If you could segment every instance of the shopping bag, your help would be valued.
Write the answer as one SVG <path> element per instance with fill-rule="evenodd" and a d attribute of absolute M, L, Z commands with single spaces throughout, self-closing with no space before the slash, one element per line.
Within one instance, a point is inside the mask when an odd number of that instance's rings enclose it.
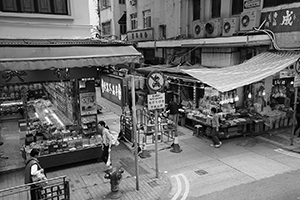
<path fill-rule="evenodd" d="M 35 185 L 39 187 L 43 187 L 47 185 L 48 181 L 46 180 L 48 180 L 46 176 L 42 170 L 39 170 L 37 174 L 33 175 L 32 176 L 32 180 L 34 184 L 35 182 Z"/>

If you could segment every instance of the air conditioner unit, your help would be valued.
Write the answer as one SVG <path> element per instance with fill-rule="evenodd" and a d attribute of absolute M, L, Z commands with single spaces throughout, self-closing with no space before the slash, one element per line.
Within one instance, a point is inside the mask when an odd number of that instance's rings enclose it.
<path fill-rule="evenodd" d="M 204 23 L 199 21 L 200 20 L 195 20 L 197 21 L 193 21 L 193 34 L 194 38 L 204 38 L 206 34 L 205 35 L 204 27 Z"/>
<path fill-rule="evenodd" d="M 246 31 L 253 30 L 254 27 L 258 27 L 260 23 L 261 11 L 259 10 L 248 10 L 250 11 L 245 11 L 241 13 L 240 18 L 240 30 L 242 31 Z"/>
<path fill-rule="evenodd" d="M 228 18 L 224 18 L 223 20 L 222 31 L 222 36 L 231 36 L 238 32 L 239 31 L 240 21 L 239 17 L 232 17 Z"/>
<path fill-rule="evenodd" d="M 216 19 L 212 19 L 206 22 L 205 26 L 204 27 L 206 34 L 207 37 L 217 37 L 221 35 L 222 31 L 222 19 L 218 18 Z"/>

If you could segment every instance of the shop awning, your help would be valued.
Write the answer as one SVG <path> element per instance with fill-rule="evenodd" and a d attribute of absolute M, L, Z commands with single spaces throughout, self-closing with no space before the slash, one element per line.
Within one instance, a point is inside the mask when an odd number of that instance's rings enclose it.
<path fill-rule="evenodd" d="M 264 52 L 254 57 L 243 63 L 238 65 L 220 68 L 203 68 L 199 69 L 181 70 L 186 73 L 203 82 L 213 87 L 221 92 L 224 92 L 232 90 L 242 86 L 250 84 L 261 80 L 269 76 L 273 75 L 287 67 L 292 64 L 298 60 L 300 56 L 300 52 Z"/>
<path fill-rule="evenodd" d="M 104 46 L 96 46 L 90 45 L 92 46 L 18 46 L 5 46 L 0 48 L 0 71 L 11 70 L 19 71 L 20 70 L 41 70 L 53 68 L 68 68 L 97 66 L 114 65 L 118 64 L 139 63 L 142 56 L 143 55 L 132 46 L 128 45 L 124 45 L 116 46 L 118 45 Z"/>

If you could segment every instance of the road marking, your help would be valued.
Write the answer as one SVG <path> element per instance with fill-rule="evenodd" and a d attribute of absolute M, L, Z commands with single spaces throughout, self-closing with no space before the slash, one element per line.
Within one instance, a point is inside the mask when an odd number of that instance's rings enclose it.
<path fill-rule="evenodd" d="M 187 197 L 190 189 L 189 182 L 185 175 L 181 173 L 179 174 L 171 176 L 174 177 L 176 179 L 178 187 L 176 194 L 173 196 L 172 200 L 177 200 L 177 199 L 181 193 L 182 187 L 181 181 L 180 181 L 179 177 L 181 176 L 183 178 L 185 186 L 185 190 L 183 195 L 180 200 L 185 200 Z"/>
<path fill-rule="evenodd" d="M 173 197 L 172 200 L 176 200 L 179 196 L 181 192 L 182 187 L 181 184 L 180 180 L 178 176 L 179 175 L 176 175 L 171 177 L 175 177 L 175 178 L 177 182 L 178 188 L 176 193 Z"/>
<path fill-rule="evenodd" d="M 280 149 L 281 148 L 273 150 L 279 153 L 293 157 L 298 158 L 300 159 L 300 154 L 292 152 L 290 152 L 286 150 Z"/>
<path fill-rule="evenodd" d="M 187 178 L 186 179 L 186 175 L 185 177 L 182 173 L 181 175 L 183 178 L 184 179 L 186 188 L 183 196 L 181 199 L 181 200 L 185 200 L 187 197 L 190 189 L 189 186 L 189 182 Z"/>

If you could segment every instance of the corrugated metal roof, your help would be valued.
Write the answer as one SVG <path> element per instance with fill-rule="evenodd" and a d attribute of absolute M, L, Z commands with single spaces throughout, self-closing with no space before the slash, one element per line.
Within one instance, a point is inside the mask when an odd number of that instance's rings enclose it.
<path fill-rule="evenodd" d="M 205 83 L 213 87 L 221 92 L 229 91 L 245 85 L 248 85 L 255 82 L 259 81 L 280 71 L 294 63 L 298 60 L 300 56 L 300 52 L 290 52 L 284 51 L 282 52 L 264 52 L 254 57 L 243 63 L 238 65 L 220 68 L 207 68 L 183 70 L 182 71 L 192 76 L 200 81 Z"/>

